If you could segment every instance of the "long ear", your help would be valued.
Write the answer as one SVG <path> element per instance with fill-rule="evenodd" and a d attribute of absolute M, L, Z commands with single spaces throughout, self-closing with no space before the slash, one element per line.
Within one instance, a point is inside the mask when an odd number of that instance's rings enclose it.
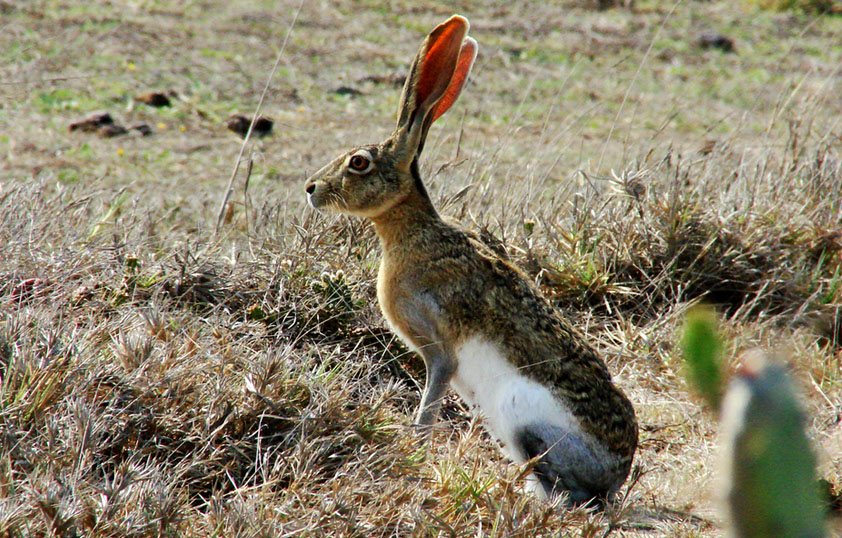
<path fill-rule="evenodd" d="M 432 123 L 447 111 L 453 104 L 457 100 L 466 81 L 476 57 L 478 48 L 477 43 L 473 38 L 467 37 L 464 42 L 452 77 L 443 95 L 436 105 L 435 110 L 430 119 L 430 123 Z"/>
<path fill-rule="evenodd" d="M 431 32 L 422 44 L 410 69 L 400 102 L 398 122 L 396 129 L 397 138 L 403 147 L 402 164 L 407 167 L 423 147 L 427 132 L 432 122 L 448 110 L 458 97 L 469 73 L 477 52 L 477 44 L 472 38 L 466 38 L 469 24 L 466 18 L 454 15 Z"/>

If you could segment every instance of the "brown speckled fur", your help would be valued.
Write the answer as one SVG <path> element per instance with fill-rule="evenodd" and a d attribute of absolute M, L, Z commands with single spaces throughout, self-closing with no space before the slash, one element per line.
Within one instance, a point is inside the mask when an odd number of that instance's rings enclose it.
<path fill-rule="evenodd" d="M 435 29 L 420 48 L 405 87 L 397 127 L 392 136 L 381 144 L 357 147 L 337 158 L 311 177 L 305 185 L 311 205 L 372 219 L 384 250 L 378 278 L 378 298 L 384 315 L 394 329 L 425 358 L 429 376 L 417 422 L 424 426 L 432 425 L 443 390 L 458 367 L 454 350 L 471 336 L 482 335 L 499 345 L 507 359 L 525 376 L 549 388 L 557 399 L 565 403 L 585 431 L 618 460 L 612 473 L 624 479 L 628 474 L 637 444 L 638 429 L 631 403 L 612 382 L 607 367 L 581 334 L 561 316 L 522 272 L 475 237 L 440 219 L 420 179 L 417 161 L 437 103 L 436 87 L 448 84 L 446 80 L 428 92 L 417 87 L 431 48 L 453 44 L 436 42 L 438 32 L 451 33 L 460 45 L 467 31 L 467 21 L 455 16 Z M 349 170 L 350 157 L 359 154 L 371 157 L 372 169 L 363 175 Z M 434 60 L 450 69 L 447 57 Z M 446 53 L 459 55 L 459 47 Z M 438 115 L 453 102 L 454 96 Z"/>
<path fill-rule="evenodd" d="M 570 406 L 587 431 L 604 442 L 611 451 L 628 457 L 629 463 L 636 447 L 638 430 L 631 402 L 613 384 L 605 364 L 580 333 L 556 311 L 519 269 L 467 234 L 442 220 L 427 201 L 401 204 L 386 214 L 373 219 L 383 246 L 379 286 L 382 311 L 407 335 L 412 337 L 413 329 L 401 316 L 401 298 L 418 290 L 426 290 L 437 298 L 444 314 L 440 330 L 444 339 L 455 344 L 477 333 L 493 334 L 506 349 L 508 358 L 526 375 L 554 389 Z M 414 345 L 421 348 L 425 341 L 419 340 Z"/>

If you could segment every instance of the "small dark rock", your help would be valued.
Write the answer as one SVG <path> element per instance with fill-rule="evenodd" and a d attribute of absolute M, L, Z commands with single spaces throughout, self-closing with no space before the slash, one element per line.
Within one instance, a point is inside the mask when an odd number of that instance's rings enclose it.
<path fill-rule="evenodd" d="M 98 130 L 103 126 L 115 123 L 112 117 L 108 112 L 94 112 L 84 119 L 70 124 L 69 129 L 71 131 L 94 132 Z"/>
<path fill-rule="evenodd" d="M 703 49 L 716 49 L 730 53 L 735 51 L 735 45 L 732 39 L 717 32 L 702 32 L 697 39 L 697 45 Z"/>
<path fill-rule="evenodd" d="M 338 95 L 348 95 L 354 97 L 364 95 L 363 92 L 351 87 L 345 86 L 341 86 L 337 88 L 330 91 Z"/>
<path fill-rule="evenodd" d="M 152 129 L 148 124 L 142 123 L 132 125 L 128 128 L 130 131 L 134 130 L 138 132 L 141 136 L 148 136 L 152 134 Z"/>
<path fill-rule="evenodd" d="M 98 131 L 99 135 L 104 138 L 110 138 L 124 135 L 128 133 L 127 129 L 121 125 L 117 124 L 109 124 L 101 127 Z"/>
<path fill-rule="evenodd" d="M 172 105 L 169 97 L 165 93 L 154 91 L 141 94 L 134 97 L 135 101 L 154 107 L 168 107 Z"/>
<path fill-rule="evenodd" d="M 273 127 L 273 122 L 271 119 L 261 116 L 256 121 L 253 129 L 255 133 L 259 136 L 264 136 L 270 133 Z"/>
<path fill-rule="evenodd" d="M 247 134 L 252 119 L 241 114 L 233 114 L 228 119 L 226 124 L 228 129 L 234 132 L 244 138 Z M 260 137 L 267 136 L 272 130 L 274 121 L 264 116 L 260 116 L 254 123 L 253 134 Z"/>
<path fill-rule="evenodd" d="M 228 119 L 226 123 L 228 129 L 243 137 L 247 134 L 250 123 L 250 120 L 246 117 L 242 115 L 238 114 L 232 114 Z"/>
<path fill-rule="evenodd" d="M 397 72 L 383 75 L 369 75 L 360 79 L 359 82 L 371 82 L 377 84 L 389 84 L 398 87 L 403 86 L 407 76 L 407 72 Z"/>

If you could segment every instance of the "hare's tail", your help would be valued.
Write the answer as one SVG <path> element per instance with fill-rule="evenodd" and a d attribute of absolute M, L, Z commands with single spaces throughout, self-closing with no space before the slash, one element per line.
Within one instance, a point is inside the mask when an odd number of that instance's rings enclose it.
<path fill-rule="evenodd" d="M 520 449 L 528 459 L 539 458 L 532 470 L 543 492 L 549 499 L 565 492 L 569 495 L 568 502 L 572 505 L 594 504 L 601 507 L 614 493 L 626 478 L 626 474 L 618 463 L 618 459 L 606 451 L 592 446 L 583 439 L 582 434 L 548 424 L 534 424 L 523 427 L 516 438 Z"/>

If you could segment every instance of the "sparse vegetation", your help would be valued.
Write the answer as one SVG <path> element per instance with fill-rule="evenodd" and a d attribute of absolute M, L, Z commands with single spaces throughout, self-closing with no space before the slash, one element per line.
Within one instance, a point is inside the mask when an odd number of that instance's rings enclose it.
<path fill-rule="evenodd" d="M 790 11 L 797 11 L 811 14 L 836 13 L 842 12 L 842 4 L 834 0 L 751 0 L 748 4 L 757 6 L 763 9 L 768 9 L 781 12 Z"/>
<path fill-rule="evenodd" d="M 633 8 L 599 10 L 591 3 L 434 2 L 421 11 L 412 2 L 305 2 L 261 113 L 276 120 L 271 135 L 251 141 L 218 235 L 213 234 L 220 201 L 242 142 L 224 123 L 234 112 L 251 116 L 298 2 L 44 2 L 0 2 L 0 346 L 0 534 L 10 536 L 284 536 L 721 536 L 722 529 L 714 498 L 715 422 L 692 395 L 681 373 L 679 326 L 688 307 L 701 298 L 719 305 L 725 370 L 743 348 L 786 346 L 823 477 L 842 484 L 842 144 L 840 81 L 842 17 L 736 11 L 724 2 L 636 3 Z M 349 143 L 379 141 L 392 128 L 399 82 L 421 36 L 454 11 L 467 15 L 480 48 L 476 71 L 457 107 L 432 130 L 421 167 L 439 207 L 519 263 L 595 343 L 636 408 L 642 431 L 637 467 L 620 504 L 605 513 L 558 511 L 523 492 L 522 470 L 505 462 L 456 398 L 448 400 L 429 455 L 419 453 L 410 425 L 424 368 L 383 326 L 373 289 L 379 251 L 371 228 L 360 220 L 319 215 L 305 208 L 302 185 L 307 174 Z M 147 124 L 152 133 L 103 138 L 68 126 L 103 109 L 124 125 Z M 712 28 L 735 41 L 734 53 L 698 47 L 696 34 Z M 138 94 L 173 91 L 169 108 L 134 104 Z"/>

